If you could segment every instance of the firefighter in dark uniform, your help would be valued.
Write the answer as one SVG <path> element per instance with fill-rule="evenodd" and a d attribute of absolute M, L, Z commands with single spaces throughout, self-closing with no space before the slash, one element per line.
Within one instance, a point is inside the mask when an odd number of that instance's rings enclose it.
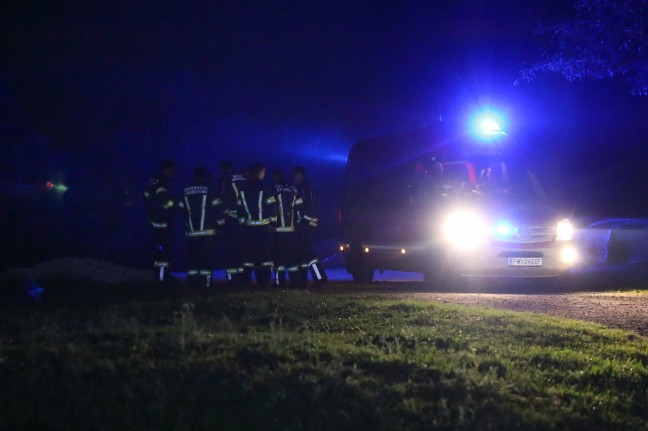
<path fill-rule="evenodd" d="M 225 266 L 227 280 L 228 284 L 233 285 L 240 284 L 242 275 L 244 270 L 243 265 L 243 226 L 239 223 L 238 218 L 239 193 L 246 180 L 243 175 L 235 173 L 232 163 L 224 161 L 220 163 L 221 178 L 219 188 L 219 192 L 222 202 L 222 206 L 225 217 L 225 224 L 222 230 L 222 235 L 220 239 L 221 255 L 221 259 Z"/>
<path fill-rule="evenodd" d="M 287 283 L 286 271 L 292 287 L 296 287 L 299 283 L 300 265 L 297 257 L 296 240 L 296 232 L 297 212 L 303 201 L 297 195 L 297 189 L 285 182 L 282 170 L 275 170 L 272 175 L 274 194 L 276 200 L 277 214 L 277 222 L 274 228 L 274 249 L 275 279 L 275 286 L 286 287 Z"/>
<path fill-rule="evenodd" d="M 243 284 L 251 284 L 252 271 L 254 272 L 257 283 L 260 287 L 270 287 L 273 264 L 272 250 L 272 225 L 276 220 L 276 201 L 271 188 L 264 185 L 265 167 L 257 163 L 250 171 L 250 177 L 240 191 L 239 220 L 244 226 L 244 246 L 245 254 L 243 280 Z"/>
<path fill-rule="evenodd" d="M 296 229 L 297 251 L 300 264 L 300 287 L 306 287 L 308 280 L 308 272 L 310 272 L 316 287 L 327 281 L 327 277 L 323 266 L 316 256 L 314 249 L 314 231 L 318 227 L 319 221 L 317 214 L 317 203 L 316 196 L 310 183 L 306 177 L 306 173 L 304 167 L 295 167 L 293 170 L 293 176 L 294 186 L 297 191 L 297 199 L 302 202 L 298 211 L 298 220 Z"/>
<path fill-rule="evenodd" d="M 186 216 L 186 230 L 188 258 L 188 280 L 191 285 L 209 287 L 214 266 L 215 254 L 215 244 L 217 232 L 225 223 L 221 199 L 209 184 L 210 175 L 205 167 L 197 167 L 194 171 L 194 177 L 192 183 L 184 189 L 182 200 L 178 204 Z"/>
<path fill-rule="evenodd" d="M 144 194 L 146 200 L 148 213 L 153 233 L 153 242 L 154 252 L 153 254 L 156 279 L 161 282 L 168 281 L 171 262 L 171 248 L 172 236 L 171 225 L 174 213 L 174 201 L 170 187 L 176 171 L 175 165 L 170 161 L 163 161 L 160 166 L 160 171 L 157 177 L 152 178 L 148 187 Z"/>

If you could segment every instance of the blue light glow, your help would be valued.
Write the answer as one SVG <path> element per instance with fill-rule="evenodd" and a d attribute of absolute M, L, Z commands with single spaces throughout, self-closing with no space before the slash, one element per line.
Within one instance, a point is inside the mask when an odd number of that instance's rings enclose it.
<path fill-rule="evenodd" d="M 482 139 L 491 139 L 506 134 L 507 123 L 503 114 L 493 109 L 480 109 L 470 118 L 470 125 L 471 133 L 476 137 Z"/>
<path fill-rule="evenodd" d="M 483 120 L 480 125 L 480 129 L 482 133 L 488 135 L 501 133 L 501 129 L 499 124 L 494 120 L 489 118 Z"/>
<path fill-rule="evenodd" d="M 507 236 L 512 234 L 514 230 L 513 226 L 510 225 L 506 223 L 500 223 L 496 225 L 495 230 L 497 234 L 503 236 Z"/>

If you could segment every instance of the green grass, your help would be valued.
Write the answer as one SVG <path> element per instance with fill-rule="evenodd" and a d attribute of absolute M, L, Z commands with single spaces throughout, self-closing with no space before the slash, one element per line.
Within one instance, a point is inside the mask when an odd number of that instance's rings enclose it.
<path fill-rule="evenodd" d="M 247 292 L 142 301 L 123 305 L 73 307 L 54 310 L 11 310 L 0 314 L 0 429 L 173 430 L 331 430 L 480 429 L 487 430 L 608 429 L 625 430 L 648 429 L 648 340 L 631 333 L 552 317 L 391 299 L 387 296 L 313 294 L 306 292 Z"/>

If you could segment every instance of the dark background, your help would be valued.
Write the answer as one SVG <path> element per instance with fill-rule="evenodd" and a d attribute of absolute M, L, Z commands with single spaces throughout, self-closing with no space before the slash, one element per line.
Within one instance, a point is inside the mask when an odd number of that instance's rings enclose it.
<path fill-rule="evenodd" d="M 534 82 L 514 86 L 519 70 L 539 59 L 541 47 L 535 32 L 538 25 L 573 15 L 571 2 L 511 1 L 411 1 L 157 2 L 5 2 L 0 9 L 0 181 L 2 185 L 2 267 L 67 254 L 87 254 L 139 264 L 146 260 L 147 226 L 140 195 L 161 158 L 172 158 L 180 165 L 180 186 L 197 163 L 215 170 L 219 161 L 229 158 L 240 168 L 261 160 L 270 168 L 302 164 L 309 170 L 323 202 L 325 222 L 320 236 L 333 237 L 344 164 L 350 147 L 356 140 L 414 128 L 443 119 L 461 128 L 475 109 L 494 105 L 506 115 L 509 135 L 531 155 L 556 197 L 578 217 L 647 216 L 648 99 L 632 96 L 624 83 L 616 80 L 568 83 L 556 75 L 542 75 Z M 43 189 L 46 180 L 63 182 L 71 188 L 64 196 Z"/>

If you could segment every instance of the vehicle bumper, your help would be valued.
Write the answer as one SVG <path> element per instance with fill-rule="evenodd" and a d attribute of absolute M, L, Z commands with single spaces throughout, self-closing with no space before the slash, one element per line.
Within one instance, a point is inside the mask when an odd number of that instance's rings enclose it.
<path fill-rule="evenodd" d="M 547 278 L 556 277 L 572 268 L 577 261 L 576 250 L 570 242 L 556 243 L 548 247 L 520 249 L 516 248 L 485 246 L 466 251 L 450 250 L 428 245 L 360 243 L 353 246 L 344 244 L 340 249 L 347 260 L 347 266 L 351 268 L 353 260 L 351 256 L 355 253 L 355 257 L 361 257 L 364 263 L 373 268 L 406 271 L 426 272 L 436 267 L 435 262 L 441 256 L 458 275 L 466 277 L 503 278 Z M 511 266 L 508 259 L 512 257 L 529 257 L 542 258 L 542 266 Z"/>
<path fill-rule="evenodd" d="M 340 245 L 340 250 L 349 272 L 353 272 L 353 266 L 359 262 L 372 269 L 420 272 L 425 270 L 431 261 L 431 247 L 426 244 L 386 244 L 370 242 L 364 242 L 351 245 L 347 244 Z"/>
<path fill-rule="evenodd" d="M 496 247 L 485 247 L 470 251 L 455 251 L 450 253 L 449 258 L 456 272 L 465 277 L 530 278 L 556 277 L 573 267 L 577 257 L 575 248 L 569 243 L 557 243 L 549 247 L 534 249 L 523 249 Z M 542 258 L 542 266 L 512 266 L 509 258 L 527 257 Z"/>

